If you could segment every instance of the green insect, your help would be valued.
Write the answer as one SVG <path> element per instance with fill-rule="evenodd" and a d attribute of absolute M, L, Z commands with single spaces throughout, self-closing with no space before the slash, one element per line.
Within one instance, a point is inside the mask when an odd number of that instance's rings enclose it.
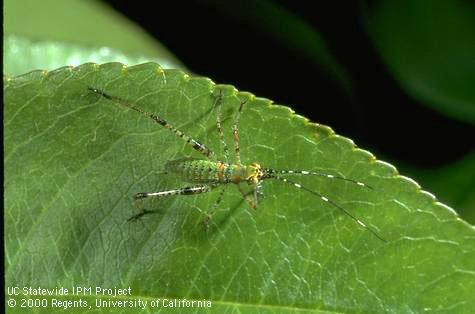
<path fill-rule="evenodd" d="M 264 168 L 261 164 L 256 162 L 246 165 L 242 164 L 240 155 L 239 134 L 240 118 L 246 101 L 241 102 L 235 118 L 232 130 L 236 163 L 229 163 L 229 149 L 224 138 L 221 119 L 221 110 L 223 98 L 221 91 L 215 98 L 216 118 L 216 126 L 223 150 L 225 161 L 219 161 L 214 152 L 204 145 L 171 125 L 164 119 L 156 114 L 150 113 L 121 98 L 109 94 L 99 88 L 89 87 L 88 89 L 108 100 L 146 116 L 165 128 L 187 143 L 204 157 L 202 159 L 194 158 L 184 158 L 168 161 L 165 166 L 165 171 L 177 175 L 182 181 L 194 184 L 186 187 L 156 192 L 143 192 L 135 194 L 134 199 L 139 200 L 152 197 L 163 197 L 177 195 L 192 195 L 204 193 L 220 187 L 221 191 L 211 211 L 207 213 L 203 223 L 208 227 L 209 222 L 221 201 L 227 187 L 232 184 L 237 187 L 242 196 L 251 208 L 256 209 L 258 202 L 258 198 L 263 181 L 269 179 L 276 179 L 312 194 L 341 211 L 375 236 L 382 241 L 387 242 L 378 233 L 344 208 L 325 196 L 307 187 L 288 179 L 286 175 L 305 175 L 325 177 L 325 178 L 346 181 L 365 188 L 371 189 L 373 188 L 361 182 L 346 178 L 329 174 L 304 170 L 278 170 L 270 168 Z M 156 211 L 144 209 L 139 213 L 131 217 L 129 222 Z M 248 184 L 253 190 L 247 194 L 242 188 L 241 184 Z"/>

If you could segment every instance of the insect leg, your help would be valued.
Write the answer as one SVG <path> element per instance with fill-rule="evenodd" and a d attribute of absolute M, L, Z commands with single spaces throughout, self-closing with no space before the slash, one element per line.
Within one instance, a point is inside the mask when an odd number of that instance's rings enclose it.
<path fill-rule="evenodd" d="M 380 240 L 384 242 L 388 242 L 383 238 L 374 230 L 344 208 L 333 201 L 324 196 L 319 193 L 308 188 L 302 185 L 284 178 L 277 176 L 272 177 L 274 178 L 289 184 L 293 186 L 306 191 L 318 197 L 325 202 L 329 203 L 330 204 L 340 210 L 352 219 L 361 226 L 372 233 L 372 234 Z"/>
<path fill-rule="evenodd" d="M 214 187 L 209 185 L 198 185 L 194 186 L 177 189 L 163 191 L 150 193 L 145 193 L 143 192 L 135 194 L 134 198 L 136 202 L 137 201 L 147 198 L 152 197 L 163 197 L 177 195 L 191 195 L 204 193 L 209 191 Z M 142 210 L 141 212 L 129 218 L 128 221 L 134 221 L 147 214 L 155 213 L 157 211 L 151 210 Z"/>
<path fill-rule="evenodd" d="M 240 149 L 238 128 L 239 130 L 240 119 L 244 104 L 248 101 L 247 100 L 240 102 L 240 106 L 237 113 L 236 112 L 235 122 L 233 128 L 233 135 L 235 150 L 236 160 L 238 164 L 241 164 Z"/>
<path fill-rule="evenodd" d="M 150 118 L 173 133 L 178 137 L 182 139 L 200 153 L 208 158 L 215 159 L 215 154 L 208 148 L 194 139 L 190 137 L 174 127 L 165 120 L 156 114 L 150 113 L 130 103 L 125 100 L 115 96 L 110 95 L 103 91 L 97 88 L 89 87 L 88 89 L 93 92 L 100 95 L 105 98 L 120 105 L 135 111 Z"/>
<path fill-rule="evenodd" d="M 225 192 L 227 185 L 223 185 L 225 186 L 222 188 L 218 197 L 213 205 L 212 209 L 206 215 L 203 222 L 206 230 L 209 228 L 209 223 L 212 217 L 216 212 L 218 207 L 221 202 Z"/>
<path fill-rule="evenodd" d="M 218 132 L 223 149 L 226 163 L 230 162 L 229 161 L 229 151 L 228 147 L 224 138 L 224 134 L 222 129 L 221 120 L 221 111 L 223 98 L 221 89 L 219 94 L 216 98 L 215 107 L 217 107 L 216 120 L 216 124 Z"/>
<path fill-rule="evenodd" d="M 238 184 L 237 186 L 243 198 L 251 209 L 256 209 L 257 207 L 258 200 L 257 199 L 257 190 L 256 188 L 252 191 L 248 193 L 247 193 L 242 189 L 241 185 Z M 250 196 L 248 195 L 253 194 L 253 198 L 248 197 Z"/>

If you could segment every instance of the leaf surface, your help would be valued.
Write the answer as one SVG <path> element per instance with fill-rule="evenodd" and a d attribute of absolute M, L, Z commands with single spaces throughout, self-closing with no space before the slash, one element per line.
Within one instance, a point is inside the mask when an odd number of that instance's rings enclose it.
<path fill-rule="evenodd" d="M 237 91 L 230 85 L 215 85 L 207 78 L 194 78 L 176 70 L 164 70 L 152 63 L 131 67 L 112 63 L 102 65 L 90 64 L 48 72 L 37 71 L 21 76 L 4 78 L 5 106 L 5 254 L 7 286 L 131 288 L 132 295 L 119 298 L 126 301 L 164 299 L 212 300 L 211 312 L 235 311 L 260 313 L 321 312 L 421 312 L 426 310 L 469 312 L 475 309 L 473 298 L 475 283 L 474 229 L 431 195 L 421 190 L 415 182 L 399 175 L 394 167 L 355 147 L 351 140 L 337 135 L 328 127 L 312 123 L 283 106 L 274 105 L 268 100 Z M 98 88 L 155 113 L 216 152 L 220 159 L 224 158 L 216 128 L 215 94 L 220 89 L 223 93 L 223 125 L 228 145 L 233 153 L 231 127 L 240 101 L 247 99 L 239 128 L 242 159 L 244 163 L 258 162 L 265 167 L 314 170 L 362 181 L 374 187 L 374 191 L 336 180 L 294 176 L 294 180 L 331 199 L 378 231 L 388 242 L 383 243 L 338 210 L 311 194 L 279 181 L 264 181 L 264 198 L 256 210 L 249 209 L 234 186 L 229 186 L 207 232 L 203 227 L 204 214 L 213 208 L 220 190 L 197 196 L 177 196 L 144 202 L 143 207 L 158 211 L 134 223 L 125 220 L 137 212 L 132 197 L 136 193 L 178 188 L 189 185 L 163 173 L 165 162 L 185 156 L 202 157 L 184 142 L 150 119 L 113 103 L 90 91 L 88 87 Z M 94 308 L 96 301 L 105 297 L 93 296 L 82 297 Z M 131 313 L 135 309 L 123 308 L 102 311 Z M 77 300 L 80 296 L 69 296 L 63 299 Z M 37 312 L 52 312 L 50 307 Z M 78 313 L 89 310 L 76 307 Z"/>

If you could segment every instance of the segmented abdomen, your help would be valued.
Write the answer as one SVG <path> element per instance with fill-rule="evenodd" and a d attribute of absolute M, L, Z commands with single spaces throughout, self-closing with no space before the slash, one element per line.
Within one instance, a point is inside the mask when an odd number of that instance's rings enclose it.
<path fill-rule="evenodd" d="M 205 160 L 185 158 L 169 161 L 165 166 L 166 170 L 179 176 L 185 181 L 195 183 L 228 183 L 232 182 L 237 183 L 241 181 L 242 179 L 241 167 L 237 165 L 229 164 L 221 162 L 214 162 Z"/>

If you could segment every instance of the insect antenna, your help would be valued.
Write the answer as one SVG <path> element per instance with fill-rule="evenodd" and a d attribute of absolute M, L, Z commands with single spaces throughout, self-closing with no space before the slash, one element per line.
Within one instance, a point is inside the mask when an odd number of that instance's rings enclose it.
<path fill-rule="evenodd" d="M 367 188 L 371 190 L 374 190 L 374 188 L 362 182 L 347 178 L 340 176 L 333 175 L 325 173 L 315 172 L 303 170 L 283 170 L 269 169 L 265 169 L 265 172 L 273 175 L 277 174 L 278 175 L 307 175 L 324 177 L 326 178 L 340 180 L 348 182 Z"/>
<path fill-rule="evenodd" d="M 339 209 L 365 229 L 369 231 L 380 240 L 383 242 L 388 242 L 374 230 L 347 210 L 330 199 L 327 198 L 321 194 L 306 187 L 300 184 L 282 177 L 278 176 L 274 174 L 268 174 L 265 178 L 270 178 L 277 179 L 300 189 L 302 189 L 318 197 L 322 200 L 326 202 Z"/>

